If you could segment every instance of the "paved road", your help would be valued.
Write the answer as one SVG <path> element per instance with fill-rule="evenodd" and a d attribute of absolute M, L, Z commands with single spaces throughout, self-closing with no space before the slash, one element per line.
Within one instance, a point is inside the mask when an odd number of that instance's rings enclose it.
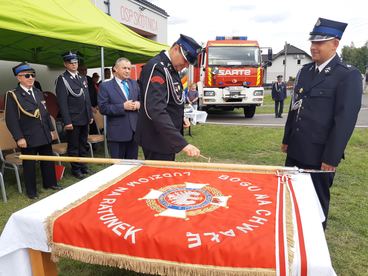
<path fill-rule="evenodd" d="M 284 113 L 283 118 L 275 118 L 273 114 L 257 114 L 257 111 L 255 115 L 252 119 L 245 119 L 243 115 L 241 114 L 225 113 L 227 114 L 208 114 L 208 117 L 206 123 L 213 124 L 241 125 L 250 126 L 278 127 L 284 127 L 287 115 L 288 114 Z M 356 127 L 359 128 L 368 128 L 368 93 L 365 93 L 362 98 L 363 100 L 361 109 L 358 117 L 358 121 Z"/>

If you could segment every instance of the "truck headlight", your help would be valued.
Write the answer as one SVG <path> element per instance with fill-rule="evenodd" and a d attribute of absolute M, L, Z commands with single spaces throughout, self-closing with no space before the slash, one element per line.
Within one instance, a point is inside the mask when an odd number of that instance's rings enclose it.
<path fill-rule="evenodd" d="M 253 93 L 254 96 L 263 96 L 263 90 L 255 90 Z"/>
<path fill-rule="evenodd" d="M 204 96 L 215 96 L 215 91 L 204 91 Z"/>

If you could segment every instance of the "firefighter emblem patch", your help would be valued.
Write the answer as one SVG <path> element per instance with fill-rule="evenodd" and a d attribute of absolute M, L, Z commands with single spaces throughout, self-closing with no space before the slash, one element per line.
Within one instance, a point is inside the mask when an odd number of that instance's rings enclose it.
<path fill-rule="evenodd" d="M 227 201 L 232 196 L 225 196 L 217 189 L 206 184 L 202 184 L 185 182 L 184 184 L 180 184 L 163 187 L 157 190 L 152 188 L 149 193 L 139 200 L 146 200 L 146 202 L 149 207 L 157 212 L 156 216 L 164 216 L 188 219 L 188 216 L 193 216 L 211 212 L 221 207 L 227 208 Z"/>

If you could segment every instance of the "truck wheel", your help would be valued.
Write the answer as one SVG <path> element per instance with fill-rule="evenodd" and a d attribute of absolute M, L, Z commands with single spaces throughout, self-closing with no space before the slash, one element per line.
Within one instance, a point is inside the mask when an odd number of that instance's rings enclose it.
<path fill-rule="evenodd" d="M 244 114 L 245 118 L 253 118 L 255 113 L 256 107 L 257 106 L 254 105 L 250 106 L 244 107 Z"/>

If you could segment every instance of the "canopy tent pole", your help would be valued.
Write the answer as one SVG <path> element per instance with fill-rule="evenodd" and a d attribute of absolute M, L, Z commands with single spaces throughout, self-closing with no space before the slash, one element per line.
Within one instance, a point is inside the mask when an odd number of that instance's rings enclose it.
<path fill-rule="evenodd" d="M 107 132 L 107 126 L 106 121 L 106 117 L 104 114 L 103 118 L 104 122 L 104 149 L 105 157 L 108 157 L 107 138 L 106 134 Z M 102 83 L 105 79 L 104 72 L 104 47 L 101 47 L 101 81 Z"/>

